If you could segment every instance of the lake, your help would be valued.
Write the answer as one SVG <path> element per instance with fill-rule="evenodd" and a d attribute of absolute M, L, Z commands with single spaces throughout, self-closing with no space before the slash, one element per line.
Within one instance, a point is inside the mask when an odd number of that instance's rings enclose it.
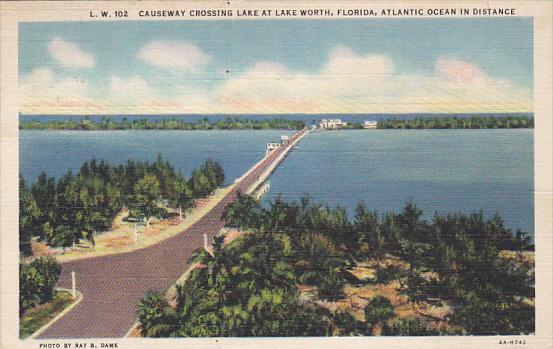
<path fill-rule="evenodd" d="M 155 161 L 159 153 L 187 177 L 193 169 L 199 168 L 208 157 L 220 162 L 226 173 L 226 184 L 232 183 L 265 155 L 265 143 L 279 141 L 281 134 L 291 135 L 294 131 L 265 130 L 253 131 L 233 131 L 211 130 L 202 131 L 140 130 L 116 131 L 56 131 L 22 130 L 20 134 L 20 173 L 28 180 L 35 180 L 43 169 L 51 176 L 60 177 L 70 169 L 75 173 L 79 170 L 83 162 L 92 158 L 103 159 L 112 164 L 124 163 L 129 159 L 148 161 Z"/>
<path fill-rule="evenodd" d="M 351 214 L 359 201 L 380 212 L 400 210 L 407 201 L 412 200 L 423 210 L 427 219 L 435 212 L 471 212 L 483 210 L 487 217 L 498 211 L 509 227 L 534 233 L 533 172 L 533 129 L 518 130 L 354 130 L 313 132 L 303 139 L 270 178 L 271 189 L 263 200 L 268 201 L 278 195 L 293 200 L 307 193 L 316 201 L 345 207 Z M 34 181 L 41 171 L 45 170 L 49 175 L 60 177 L 70 168 L 76 173 L 83 162 L 94 157 L 104 159 L 114 165 L 133 159 L 154 161 L 159 152 L 186 176 L 210 157 L 218 161 L 224 166 L 228 184 L 239 177 L 264 155 L 266 142 L 278 141 L 280 135 L 293 132 L 271 130 L 249 131 L 50 131 L 25 130 L 20 132 L 20 173 L 29 181 Z"/>

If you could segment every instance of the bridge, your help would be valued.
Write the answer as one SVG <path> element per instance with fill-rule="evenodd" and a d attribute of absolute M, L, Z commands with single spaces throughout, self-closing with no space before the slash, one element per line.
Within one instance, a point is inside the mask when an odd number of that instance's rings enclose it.
<path fill-rule="evenodd" d="M 57 287 L 70 289 L 72 285 L 71 272 L 75 270 L 77 277 L 77 289 L 82 295 L 82 300 L 71 310 L 40 334 L 37 338 L 108 338 L 123 337 L 132 328 L 136 321 L 136 306 L 144 295 L 151 290 L 166 290 L 173 285 L 189 266 L 187 261 L 193 251 L 203 245 L 204 233 L 211 240 L 224 226 L 222 216 L 225 206 L 234 201 L 238 192 L 251 193 L 268 178 L 294 147 L 309 131 L 305 128 L 296 133 L 271 151 L 237 180 L 233 189 L 216 205 L 193 225 L 176 235 L 151 246 L 130 252 L 88 258 L 62 263 L 62 271 Z"/>

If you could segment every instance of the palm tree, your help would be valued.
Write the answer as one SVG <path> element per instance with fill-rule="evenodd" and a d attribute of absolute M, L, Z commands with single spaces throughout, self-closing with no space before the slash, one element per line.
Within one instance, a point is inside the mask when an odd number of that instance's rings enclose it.
<path fill-rule="evenodd" d="M 386 322 L 395 315 L 394 310 L 392 305 L 389 299 L 385 297 L 381 296 L 376 296 L 368 303 L 364 310 L 365 318 L 370 333 L 374 334 L 377 327 L 384 331 L 387 326 Z"/>
<path fill-rule="evenodd" d="M 144 337 L 166 337 L 171 333 L 172 329 L 170 324 L 175 323 L 175 315 L 173 310 L 169 305 L 161 292 L 157 292 L 151 291 L 142 299 L 138 306 L 137 313 L 139 323 L 139 327 Z"/>
<path fill-rule="evenodd" d="M 253 228 L 258 226 L 257 221 L 258 211 L 260 207 L 258 202 L 251 196 L 243 194 L 239 191 L 234 202 L 226 206 L 222 217 L 225 221 L 226 225 L 240 229 L 244 229 Z"/>
<path fill-rule="evenodd" d="M 220 311 L 221 317 L 221 335 L 226 336 L 244 336 L 246 333 L 250 324 L 249 323 L 250 318 L 249 313 L 241 304 L 235 305 L 222 307 Z"/>

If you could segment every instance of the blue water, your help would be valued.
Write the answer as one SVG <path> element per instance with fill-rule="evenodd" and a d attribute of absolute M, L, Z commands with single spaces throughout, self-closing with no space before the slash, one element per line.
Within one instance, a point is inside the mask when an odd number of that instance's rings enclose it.
<path fill-rule="evenodd" d="M 533 130 L 351 130 L 313 132 L 306 137 L 273 174 L 270 179 L 271 188 L 264 200 L 269 200 L 280 194 L 285 199 L 296 199 L 307 193 L 315 200 L 345 207 L 351 214 L 360 200 L 370 208 L 380 212 L 399 211 L 408 200 L 413 200 L 429 219 L 436 212 L 461 212 L 468 213 L 481 210 L 488 216 L 498 212 L 510 228 L 523 230 L 533 234 L 534 228 L 533 175 Z"/>
<path fill-rule="evenodd" d="M 534 233 L 533 178 L 533 130 L 349 130 L 341 131 L 313 132 L 303 139 L 270 178 L 271 189 L 264 200 L 269 200 L 279 194 L 288 199 L 296 199 L 307 192 L 314 200 L 345 207 L 352 213 L 357 203 L 363 200 L 368 207 L 383 212 L 401 209 L 406 201 L 412 200 L 430 217 L 435 212 L 472 212 L 482 209 L 488 216 L 498 211 L 509 227 Z M 113 164 L 119 164 L 131 159 L 154 161 L 159 152 L 186 176 L 210 157 L 223 164 L 228 184 L 239 177 L 264 155 L 265 143 L 278 140 L 280 135 L 293 132 L 267 130 L 257 131 L 47 131 L 25 130 L 20 132 L 20 172 L 27 181 L 34 181 L 42 170 L 57 178 L 71 168 L 76 173 L 83 162 L 94 157 L 104 159 Z"/>
<path fill-rule="evenodd" d="M 76 174 L 84 161 L 94 158 L 106 160 L 110 164 L 117 165 L 125 162 L 129 159 L 154 162 L 159 153 L 184 175 L 189 176 L 192 170 L 199 168 L 208 157 L 217 161 L 224 167 L 227 185 L 239 177 L 264 156 L 266 143 L 279 141 L 281 134 L 291 135 L 293 131 L 260 130 L 255 132 L 247 131 L 222 131 L 218 130 L 196 131 L 158 131 L 154 130 L 114 131 L 56 131 L 22 130 L 19 137 L 20 151 L 20 172 L 27 181 L 34 181 L 42 171 L 46 171 L 49 175 L 58 178 L 66 173 L 69 168 Z"/>

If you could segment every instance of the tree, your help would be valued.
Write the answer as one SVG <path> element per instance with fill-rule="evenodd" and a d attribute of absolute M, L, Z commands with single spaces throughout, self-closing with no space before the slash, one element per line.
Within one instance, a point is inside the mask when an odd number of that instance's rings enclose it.
<path fill-rule="evenodd" d="M 155 176 L 151 174 L 148 174 L 136 182 L 133 189 L 134 193 L 135 202 L 140 211 L 148 218 L 152 216 L 157 206 L 157 200 L 160 194 L 159 182 Z"/>
<path fill-rule="evenodd" d="M 362 203 L 359 203 L 355 210 L 354 227 L 357 237 L 357 246 L 356 250 L 361 254 L 368 256 L 381 256 L 384 251 L 385 239 L 380 228 L 381 223 L 377 211 L 369 212 Z"/>
<path fill-rule="evenodd" d="M 222 167 L 218 162 L 212 161 L 212 165 L 215 175 L 217 185 L 220 186 L 224 183 L 225 177 L 224 171 Z"/>
<path fill-rule="evenodd" d="M 331 330 L 329 314 L 322 310 L 318 310 L 311 306 L 302 306 L 298 304 L 293 294 L 280 289 L 263 289 L 249 297 L 247 305 L 247 309 L 252 319 L 248 331 L 254 336 L 315 336 L 328 335 Z"/>
<path fill-rule="evenodd" d="M 207 176 L 201 171 L 196 170 L 192 172 L 192 174 L 190 181 L 190 185 L 196 197 L 207 197 L 211 192 L 212 188 L 212 184 Z"/>
<path fill-rule="evenodd" d="M 338 299 L 343 298 L 343 288 L 345 283 L 339 272 L 332 269 L 327 270 L 329 271 L 322 271 L 320 278 L 317 284 L 319 291 L 320 296 L 329 300 L 334 301 Z"/>
<path fill-rule="evenodd" d="M 265 207 L 239 193 L 234 203 L 226 207 L 223 215 L 228 225 L 250 229 L 248 233 L 224 247 L 222 237 L 216 237 L 211 254 L 201 248 L 194 256 L 199 264 L 182 286 L 176 305 L 176 329 L 170 336 L 275 336 L 377 334 L 384 335 L 427 335 L 440 333 L 428 329 L 425 322 L 416 318 L 396 319 L 394 307 L 389 299 L 381 296 L 372 298 L 364 312 L 366 321 L 362 325 L 348 314 L 332 314 L 309 300 L 313 297 L 334 300 L 340 297 L 343 285 L 353 279 L 347 277 L 349 267 L 361 256 L 355 251 L 362 244 L 379 245 L 383 255 L 401 259 L 401 263 L 392 264 L 385 269 L 377 268 L 377 283 L 398 282 L 411 301 L 447 305 L 453 310 L 448 320 L 457 333 L 486 334 L 507 334 L 530 333 L 534 331 L 533 318 L 534 279 L 532 266 L 519 260 L 507 261 L 500 258 L 499 249 L 509 245 L 521 251 L 524 247 L 522 232 L 514 235 L 496 218 L 485 220 L 482 214 L 435 216 L 431 223 L 422 219 L 422 212 L 411 202 L 398 214 L 392 212 L 381 217 L 359 205 L 353 224 L 343 211 L 311 203 L 305 197 L 299 204 L 286 202 L 279 198 Z M 298 292 L 298 285 L 317 286 L 318 295 L 306 296 Z"/>
<path fill-rule="evenodd" d="M 440 334 L 439 331 L 435 330 L 428 329 L 425 323 L 419 319 L 414 317 L 410 317 L 401 319 L 400 319 L 385 329 L 383 335 L 392 336 L 435 336 Z"/>
<path fill-rule="evenodd" d="M 223 214 L 223 218 L 227 226 L 243 229 L 253 228 L 257 226 L 258 224 L 256 217 L 260 209 L 259 203 L 252 197 L 238 192 L 235 200 L 226 206 Z"/>
<path fill-rule="evenodd" d="M 70 246 L 76 242 L 81 235 L 76 233 L 75 229 L 70 227 L 66 225 L 57 225 L 53 230 L 49 239 L 49 244 L 52 246 L 63 246 L 65 247 Z"/>
<path fill-rule="evenodd" d="M 41 236 L 40 221 L 41 213 L 36 202 L 26 186 L 24 179 L 20 176 L 19 187 L 19 246 L 20 252 L 25 256 L 32 254 L 31 245 L 31 238 L 34 236 Z"/>
<path fill-rule="evenodd" d="M 368 303 L 364 310 L 365 320 L 367 324 L 369 331 L 374 334 L 377 327 L 381 329 L 384 333 L 387 329 L 387 321 L 392 318 L 395 314 L 394 309 L 389 299 L 382 296 L 376 296 Z"/>
<path fill-rule="evenodd" d="M 131 215 L 160 216 L 164 214 L 164 207 L 158 207 L 158 198 L 163 197 L 175 208 L 191 208 L 196 197 L 209 195 L 218 183 L 224 179 L 223 169 L 213 160 L 206 161 L 201 170 L 195 171 L 194 181 L 189 182 L 159 155 L 155 163 L 151 163 L 130 160 L 124 165 L 113 167 L 103 160 L 92 159 L 83 163 L 76 176 L 70 170 L 57 181 L 43 172 L 29 189 L 22 178 L 20 182 L 20 248 L 23 255 L 31 254 L 30 242 L 33 237 L 43 239 L 52 246 L 68 246 L 82 238 L 92 239 L 93 233 L 108 229 L 115 215 L 124 207 L 130 208 Z M 190 188 L 193 182 L 196 186 L 197 193 Z"/>
<path fill-rule="evenodd" d="M 55 211 L 54 213 L 56 193 L 55 186 L 55 179 L 48 176 L 45 172 L 41 172 L 37 180 L 31 187 L 31 193 L 35 201 L 37 206 L 40 213 L 40 216 L 37 223 L 42 226 L 45 223 L 54 219 Z"/>
<path fill-rule="evenodd" d="M 61 272 L 61 265 L 52 257 L 43 257 L 33 261 L 29 264 L 25 263 L 20 263 L 19 285 L 20 289 L 19 297 L 19 301 L 20 315 L 26 310 L 39 304 L 52 300 L 54 296 L 54 288 Z"/>
<path fill-rule="evenodd" d="M 173 182 L 173 187 L 171 191 L 170 198 L 170 204 L 176 207 L 181 207 L 185 209 L 192 207 L 194 202 L 194 194 L 192 190 L 186 181 L 186 180 L 179 178 Z"/>
<path fill-rule="evenodd" d="M 333 314 L 333 327 L 334 327 L 332 335 L 343 336 L 356 336 L 365 334 L 366 330 L 364 323 L 358 320 L 349 313 L 347 312 L 339 311 Z"/>
<path fill-rule="evenodd" d="M 171 325 L 174 321 L 175 313 L 164 298 L 162 293 L 151 291 L 139 303 L 137 312 L 140 330 L 145 337 L 167 337 L 172 331 Z"/>

